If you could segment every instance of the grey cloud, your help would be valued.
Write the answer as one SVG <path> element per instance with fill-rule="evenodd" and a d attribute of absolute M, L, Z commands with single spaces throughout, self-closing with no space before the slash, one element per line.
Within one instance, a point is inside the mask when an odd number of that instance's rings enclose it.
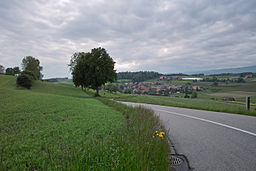
<path fill-rule="evenodd" d="M 17 65 L 25 55 L 33 55 L 38 57 L 45 66 L 44 73 L 46 77 L 62 76 L 69 75 L 67 65 L 72 54 L 78 51 L 88 51 L 92 48 L 99 46 L 105 47 L 117 63 L 117 71 L 153 70 L 165 73 L 180 72 L 253 65 L 256 61 L 256 21 L 256 0 L 250 0 L 246 1 L 238 0 L 197 0 L 193 1 L 181 0 L 154 0 L 150 1 L 140 0 L 122 1 L 118 0 L 110 1 L 99 0 L 77 1 L 59 0 L 21 1 L 0 1 L 0 64 L 5 65 Z"/>

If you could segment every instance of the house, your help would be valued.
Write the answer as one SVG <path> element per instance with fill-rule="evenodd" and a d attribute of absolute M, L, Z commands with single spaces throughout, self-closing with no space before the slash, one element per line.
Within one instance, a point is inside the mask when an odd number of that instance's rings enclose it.
<path fill-rule="evenodd" d="M 165 76 L 160 76 L 159 79 L 161 80 L 165 79 Z"/>
<path fill-rule="evenodd" d="M 202 91 L 203 89 L 199 86 L 192 86 L 192 89 L 196 91 Z"/>
<path fill-rule="evenodd" d="M 247 78 L 252 78 L 254 76 L 252 74 L 248 74 L 244 77 Z"/>
<path fill-rule="evenodd" d="M 168 89 L 173 89 L 177 90 L 181 88 L 178 86 L 172 85 L 168 87 L 170 88 Z"/>

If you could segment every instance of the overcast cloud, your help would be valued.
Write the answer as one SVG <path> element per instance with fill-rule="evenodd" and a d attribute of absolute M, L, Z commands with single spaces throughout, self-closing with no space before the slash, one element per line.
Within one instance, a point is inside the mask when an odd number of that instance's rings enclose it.
<path fill-rule="evenodd" d="M 70 76 L 68 65 L 72 53 L 84 51 L 86 52 L 95 47 L 104 47 L 116 63 L 116 71 L 127 71 L 150 70 L 166 73 L 173 73 L 224 68 L 256 65 L 256 0 L 250 0 L 161 0 L 113 0 L 109 1 L 105 0 L 35 0 L 0 0 L 0 64 L 9 67 L 19 66 L 23 57 L 31 55 L 39 59 L 44 68 L 43 72 L 45 78 Z"/>

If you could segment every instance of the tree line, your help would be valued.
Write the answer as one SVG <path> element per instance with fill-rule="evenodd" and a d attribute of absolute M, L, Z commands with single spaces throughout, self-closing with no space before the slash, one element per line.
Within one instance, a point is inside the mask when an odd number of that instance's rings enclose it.
<path fill-rule="evenodd" d="M 140 82 L 152 79 L 159 78 L 160 75 L 163 75 L 157 72 L 149 71 L 140 71 L 138 72 L 119 72 L 118 75 L 118 79 L 129 79 L 133 81 L 134 82 Z"/>

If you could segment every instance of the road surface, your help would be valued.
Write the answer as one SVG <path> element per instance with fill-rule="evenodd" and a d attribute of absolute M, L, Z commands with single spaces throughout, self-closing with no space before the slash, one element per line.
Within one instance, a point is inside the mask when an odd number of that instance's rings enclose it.
<path fill-rule="evenodd" d="M 232 114 L 208 111 L 197 110 L 173 107 L 125 102 L 122 103 L 135 106 L 140 105 L 153 109 L 156 113 L 160 115 L 160 119 L 169 131 L 169 136 L 178 154 L 184 154 L 187 158 L 193 170 L 200 171 L 256 171 L 256 117 L 246 116 L 236 114 Z"/>

